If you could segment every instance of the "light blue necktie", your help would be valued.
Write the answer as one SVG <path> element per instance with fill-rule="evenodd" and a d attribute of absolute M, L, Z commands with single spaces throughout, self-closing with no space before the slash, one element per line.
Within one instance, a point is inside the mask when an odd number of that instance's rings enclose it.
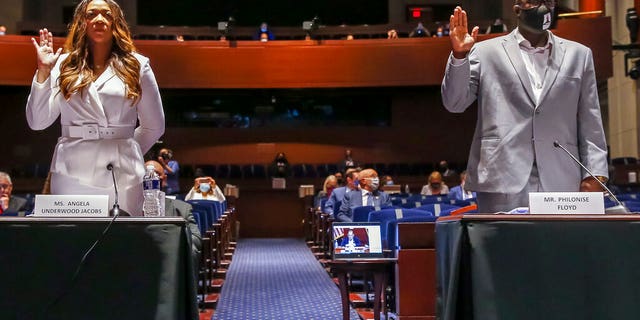
<path fill-rule="evenodd" d="M 369 192 L 368 194 L 367 192 L 367 201 L 366 205 L 368 206 L 372 206 L 374 205 L 373 200 L 373 194 Z"/>

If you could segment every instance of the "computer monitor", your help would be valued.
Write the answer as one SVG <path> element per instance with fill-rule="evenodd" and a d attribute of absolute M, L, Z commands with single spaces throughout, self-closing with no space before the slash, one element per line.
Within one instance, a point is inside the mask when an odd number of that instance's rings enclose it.
<path fill-rule="evenodd" d="M 334 222 L 332 227 L 333 245 L 333 260 L 355 259 L 359 260 L 371 258 L 380 258 L 384 257 L 382 246 L 382 241 L 380 229 L 380 224 L 375 222 Z"/>

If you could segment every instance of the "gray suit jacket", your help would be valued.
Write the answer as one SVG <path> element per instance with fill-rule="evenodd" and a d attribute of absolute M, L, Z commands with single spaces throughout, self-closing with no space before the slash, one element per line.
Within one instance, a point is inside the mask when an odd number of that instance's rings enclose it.
<path fill-rule="evenodd" d="M 202 237 L 199 229 L 192 212 L 192 206 L 188 203 L 180 200 L 176 200 L 168 198 L 165 198 L 165 216 L 176 216 L 183 217 L 186 221 L 191 234 L 192 256 L 196 273 L 196 280 L 197 278 L 197 271 L 199 264 L 202 247 Z"/>
<path fill-rule="evenodd" d="M 24 198 L 12 195 L 9 200 L 9 205 L 6 211 L 9 212 L 20 212 L 24 211 L 27 204 L 27 200 Z"/>
<path fill-rule="evenodd" d="M 469 156 L 466 185 L 469 190 L 484 192 L 516 193 L 522 190 L 527 182 L 535 159 L 538 168 L 543 191 L 578 191 L 581 179 L 588 176 L 568 155 L 553 145 L 556 140 L 565 147 L 596 175 L 608 176 L 606 143 L 602 123 L 592 55 L 590 49 L 578 43 L 548 34 L 552 45 L 549 66 L 545 77 L 540 100 L 536 103 L 532 88 L 515 35 L 517 29 L 507 35 L 476 43 L 469 54 L 467 62 L 459 66 L 453 66 L 450 59 L 446 69 L 441 91 L 444 106 L 451 112 L 462 112 L 477 99 L 478 103 L 478 118 Z"/>
<path fill-rule="evenodd" d="M 353 222 L 353 208 L 363 206 L 362 199 L 362 194 L 361 190 L 354 190 L 346 192 L 343 199 L 338 213 L 334 214 L 337 221 L 342 222 Z M 374 207 L 384 207 L 391 206 L 391 202 L 388 194 L 383 191 L 378 190 L 373 193 L 374 197 L 373 202 Z"/>

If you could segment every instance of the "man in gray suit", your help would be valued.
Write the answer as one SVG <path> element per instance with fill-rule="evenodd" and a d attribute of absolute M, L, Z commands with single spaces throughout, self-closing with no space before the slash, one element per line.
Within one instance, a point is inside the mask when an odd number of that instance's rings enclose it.
<path fill-rule="evenodd" d="M 197 280 L 197 273 L 199 266 L 200 257 L 202 250 L 202 235 L 194 217 L 191 204 L 177 199 L 172 199 L 167 197 L 165 200 L 165 216 L 172 217 L 181 217 L 185 219 L 191 235 L 191 250 L 194 266 L 194 270 Z M 164 170 L 161 164 L 154 160 L 145 161 L 145 167 L 148 165 L 153 165 L 157 175 L 164 174 Z M 165 181 L 161 180 L 161 185 Z"/>
<path fill-rule="evenodd" d="M 564 146 L 603 182 L 608 176 L 606 143 L 602 123 L 592 55 L 590 50 L 581 44 L 558 37 L 547 30 L 552 23 L 555 1 L 535 0 L 517 0 L 513 8 L 519 25 L 511 34 L 476 43 L 477 26 L 468 34 L 467 13 L 458 6 L 450 19 L 452 51 L 442 84 L 443 105 L 451 112 L 462 112 L 477 99 L 478 118 L 469 156 L 466 185 L 468 189 L 476 192 L 480 212 L 508 211 L 516 207 L 528 206 L 528 193 L 539 191 L 602 191 L 598 183 L 585 172 L 560 149 L 554 147 L 554 140 Z"/>
<path fill-rule="evenodd" d="M 389 195 L 383 191 L 379 191 L 379 178 L 377 172 L 372 169 L 364 169 L 357 174 L 359 187 L 359 189 L 346 192 L 342 201 L 339 211 L 334 213 L 336 221 L 343 222 L 353 222 L 353 209 L 356 207 L 365 206 L 384 207 L 391 206 Z"/>
<path fill-rule="evenodd" d="M 12 195 L 12 181 L 10 175 L 5 172 L 0 172 L 0 213 L 6 215 L 24 215 L 27 204 L 27 200 L 23 198 Z"/>

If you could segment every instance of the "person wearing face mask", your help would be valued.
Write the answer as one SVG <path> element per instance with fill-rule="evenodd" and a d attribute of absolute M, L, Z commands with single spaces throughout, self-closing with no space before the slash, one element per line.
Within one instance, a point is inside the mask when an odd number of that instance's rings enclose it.
<path fill-rule="evenodd" d="M 378 208 L 391 206 L 389 195 L 383 191 L 379 190 L 380 182 L 377 172 L 372 169 L 363 169 L 358 175 L 358 182 L 360 186 L 360 190 L 356 190 L 345 193 L 344 197 L 339 210 L 335 216 L 336 221 L 345 222 L 353 222 L 353 209 L 362 206 L 373 206 Z"/>
<path fill-rule="evenodd" d="M 276 156 L 272 162 L 269 167 L 269 173 L 271 177 L 284 178 L 288 177 L 290 174 L 290 168 L 288 160 L 283 152 L 279 152 Z"/>
<path fill-rule="evenodd" d="M 428 179 L 428 184 L 424 185 L 421 191 L 421 195 L 444 195 L 449 193 L 449 189 L 447 185 L 443 181 L 443 177 L 439 171 L 433 171 L 430 175 Z"/>
<path fill-rule="evenodd" d="M 460 175 L 460 185 L 451 188 L 449 194 L 448 192 L 448 197 L 452 199 L 463 200 L 471 199 L 476 198 L 476 193 L 471 191 L 467 190 L 465 185 L 466 177 L 466 171 L 463 171 Z"/>
<path fill-rule="evenodd" d="M 447 64 L 441 88 L 443 104 L 449 112 L 462 113 L 476 100 L 478 117 L 469 155 L 465 187 L 476 192 L 479 212 L 488 213 L 506 211 L 519 207 L 528 207 L 528 192 L 553 192 L 602 191 L 600 185 L 562 150 L 554 146 L 555 141 L 564 146 L 603 182 L 608 179 L 607 146 L 603 129 L 593 59 L 590 49 L 578 43 L 558 37 L 549 30 L 554 21 L 556 1 L 532 0 L 516 0 L 513 9 L 518 27 L 508 34 L 477 43 L 478 26 L 473 27 L 469 34 L 467 12 L 457 6 L 450 18 L 450 39 L 452 51 Z"/>
<path fill-rule="evenodd" d="M 508 28 L 501 18 L 496 18 L 492 25 L 491 25 L 486 29 L 485 34 L 498 33 L 503 33 L 508 31 Z"/>
<path fill-rule="evenodd" d="M 266 22 L 262 22 L 258 30 L 254 36 L 254 40 L 259 40 L 264 42 L 269 41 L 275 40 L 275 36 L 271 30 Z"/>
<path fill-rule="evenodd" d="M 340 187 L 344 186 L 344 184 L 343 173 L 339 171 L 334 174 L 335 178 L 336 176 L 337 186 Z"/>
<path fill-rule="evenodd" d="M 325 180 L 323 185 L 323 189 L 319 191 L 315 198 L 314 203 L 314 207 L 322 209 L 320 207 L 320 205 L 322 200 L 324 199 L 328 199 L 331 195 L 332 193 L 338 186 L 337 178 L 333 175 L 329 175 Z"/>
<path fill-rule="evenodd" d="M 208 176 L 206 177 L 199 177 L 194 179 L 194 185 L 189 192 L 185 197 L 185 201 L 188 200 L 208 200 L 219 201 L 221 202 L 226 200 L 225 196 L 221 190 L 217 185 L 215 180 Z"/>

